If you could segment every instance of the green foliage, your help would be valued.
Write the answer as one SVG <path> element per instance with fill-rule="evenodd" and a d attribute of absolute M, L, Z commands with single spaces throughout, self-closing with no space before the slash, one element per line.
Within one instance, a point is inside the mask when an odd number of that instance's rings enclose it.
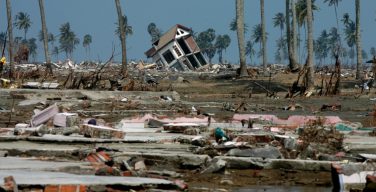
<path fill-rule="evenodd" d="M 126 35 L 131 35 L 133 34 L 133 30 L 132 26 L 129 26 L 128 23 L 127 16 L 125 15 L 124 14 L 122 18 L 123 20 L 123 28 L 125 31 Z M 120 39 L 120 26 L 117 21 L 115 24 L 117 27 L 115 31 L 115 33 Z"/>
<path fill-rule="evenodd" d="M 152 23 L 149 24 L 147 28 L 147 30 L 149 34 L 151 37 L 151 41 L 152 43 L 158 40 L 162 35 L 162 33 L 160 29 L 158 28 L 157 28 L 156 24 L 152 22 Z"/>
<path fill-rule="evenodd" d="M 219 57 L 219 62 L 222 63 L 223 63 L 223 51 L 226 51 L 227 47 L 229 46 L 231 42 L 231 38 L 226 34 L 224 35 L 218 35 L 216 39 L 215 46 L 217 48 L 217 52 Z"/>
<path fill-rule="evenodd" d="M 15 20 L 15 26 L 20 30 L 24 30 L 24 38 L 26 41 L 26 35 L 28 31 L 28 30 L 31 26 L 32 22 L 31 23 L 30 17 L 27 13 L 23 12 L 20 12 L 16 15 Z"/>
<path fill-rule="evenodd" d="M 79 45 L 79 40 L 76 36 L 74 32 L 71 30 L 69 22 L 66 23 L 61 25 L 60 30 L 60 39 L 59 37 L 60 49 L 63 50 L 66 54 L 66 56 L 70 55 L 71 58 L 72 56 L 72 54 L 78 43 Z"/>
<path fill-rule="evenodd" d="M 35 60 L 37 53 L 37 42 L 36 44 L 37 39 L 35 38 L 30 38 L 29 40 L 28 38 L 27 45 L 29 49 L 29 52 L 33 58 Z"/>
<path fill-rule="evenodd" d="M 237 29 L 237 25 L 236 18 L 235 18 L 231 21 L 230 26 L 230 30 L 232 31 L 236 31 Z M 248 32 L 248 28 L 249 28 L 247 24 L 245 22 L 244 24 L 244 33 L 247 33 Z"/>
<path fill-rule="evenodd" d="M 254 44 L 251 40 L 246 42 L 246 47 L 245 54 L 251 57 L 250 58 L 250 60 L 252 64 L 252 59 L 256 54 L 256 50 L 254 48 Z"/>
<path fill-rule="evenodd" d="M 208 29 L 198 34 L 196 41 L 198 45 L 204 54 L 209 58 L 209 62 L 211 62 L 211 61 L 214 56 L 216 52 L 216 48 L 214 45 L 214 41 L 216 37 L 215 30 L 211 28 Z"/>
<path fill-rule="evenodd" d="M 83 38 L 83 47 L 89 47 L 92 42 L 92 36 L 88 34 L 86 34 Z"/>
<path fill-rule="evenodd" d="M 286 21 L 286 19 L 283 13 L 279 12 L 280 13 L 277 13 L 273 19 L 273 26 L 275 27 L 279 27 L 281 29 L 281 33 L 283 32 Z"/>
<path fill-rule="evenodd" d="M 295 7 L 296 9 L 297 19 L 299 26 L 303 26 L 306 20 L 307 14 L 307 7 L 306 0 L 298 0 Z M 315 2 L 315 0 L 312 0 L 312 15 L 313 17 L 313 12 L 319 10 L 319 8 L 314 4 Z"/>

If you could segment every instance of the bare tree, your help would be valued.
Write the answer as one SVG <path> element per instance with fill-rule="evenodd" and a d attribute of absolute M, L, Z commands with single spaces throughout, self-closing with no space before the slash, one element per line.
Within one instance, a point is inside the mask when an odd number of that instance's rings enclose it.
<path fill-rule="evenodd" d="M 44 49 L 46 64 L 47 68 L 46 69 L 46 75 L 51 74 L 49 75 L 53 75 L 52 67 L 51 63 L 50 54 L 49 56 L 48 41 L 48 37 L 46 23 L 45 19 L 44 4 L 44 0 L 39 0 L 39 4 L 41 20 L 42 25 L 43 41 Z"/>
<path fill-rule="evenodd" d="M 313 24 L 312 5 L 312 0 L 306 0 L 307 8 L 307 29 L 308 37 L 307 41 L 308 55 L 306 66 L 307 67 L 307 71 L 305 75 L 306 91 L 306 93 L 313 91 L 314 87 L 314 63 L 313 37 Z"/>
<path fill-rule="evenodd" d="M 260 0 L 261 16 L 261 23 L 262 39 L 262 46 L 263 62 L 263 68 L 266 68 L 267 66 L 267 56 L 266 39 L 266 34 L 265 23 L 264 4 L 264 0 Z"/>
<path fill-rule="evenodd" d="M 356 42 L 357 56 L 356 79 L 360 79 L 361 78 L 362 64 L 362 52 L 361 41 L 360 24 L 360 0 L 355 0 L 356 6 Z"/>
<path fill-rule="evenodd" d="M 11 7 L 11 0 L 6 0 L 7 17 L 8 21 L 8 37 L 9 41 L 8 45 L 9 49 L 8 48 L 9 58 L 9 64 L 10 66 L 9 75 L 10 80 L 12 76 L 12 72 L 14 68 L 13 63 L 13 28 L 12 24 L 13 24 L 12 18 Z"/>
<path fill-rule="evenodd" d="M 244 0 L 236 0 L 236 23 L 237 33 L 238 43 L 240 62 L 240 77 L 244 77 L 248 76 L 246 64 L 245 50 L 244 33 Z"/>

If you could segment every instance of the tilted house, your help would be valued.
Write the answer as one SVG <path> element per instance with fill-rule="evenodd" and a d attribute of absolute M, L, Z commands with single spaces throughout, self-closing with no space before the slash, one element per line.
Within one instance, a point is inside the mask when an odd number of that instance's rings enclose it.
<path fill-rule="evenodd" d="M 152 58 L 153 62 L 157 64 L 160 69 L 166 68 L 171 69 L 175 69 L 179 71 L 194 70 L 208 63 L 194 39 L 189 28 L 178 24 L 173 27 L 152 44 L 153 47 L 144 53 L 148 58 Z"/>

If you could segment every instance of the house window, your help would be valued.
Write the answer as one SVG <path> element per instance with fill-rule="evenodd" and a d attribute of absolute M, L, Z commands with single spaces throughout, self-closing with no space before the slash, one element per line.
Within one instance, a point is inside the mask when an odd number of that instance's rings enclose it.
<path fill-rule="evenodd" d="M 175 44 L 173 47 L 173 48 L 178 56 L 179 58 L 182 54 L 179 49 Z"/>
<path fill-rule="evenodd" d="M 167 63 L 170 63 L 175 60 L 175 58 L 173 54 L 172 54 L 170 50 L 167 50 L 167 51 L 163 53 L 163 56 Z"/>

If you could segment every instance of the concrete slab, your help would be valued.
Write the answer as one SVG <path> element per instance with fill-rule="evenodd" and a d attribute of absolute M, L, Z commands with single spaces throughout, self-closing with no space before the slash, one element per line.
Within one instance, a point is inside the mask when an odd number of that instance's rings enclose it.
<path fill-rule="evenodd" d="M 63 168 L 69 167 L 90 166 L 90 163 L 86 162 L 63 162 L 43 161 L 30 158 L 5 157 L 0 157 L 0 172 L 6 172 L 6 170 L 26 170 L 55 171 L 59 170 Z"/>
<path fill-rule="evenodd" d="M 43 185 L 41 186 L 50 185 L 79 185 L 94 186 L 101 185 L 99 186 L 114 185 L 128 186 L 132 187 L 150 185 L 175 185 L 170 181 L 161 179 L 157 179 L 136 177 L 124 177 L 104 176 L 82 175 L 78 175 L 65 173 L 55 172 L 40 171 L 22 170 L 0 170 L 0 180 L 3 180 L 4 177 L 10 176 L 14 177 L 18 185 Z"/>

